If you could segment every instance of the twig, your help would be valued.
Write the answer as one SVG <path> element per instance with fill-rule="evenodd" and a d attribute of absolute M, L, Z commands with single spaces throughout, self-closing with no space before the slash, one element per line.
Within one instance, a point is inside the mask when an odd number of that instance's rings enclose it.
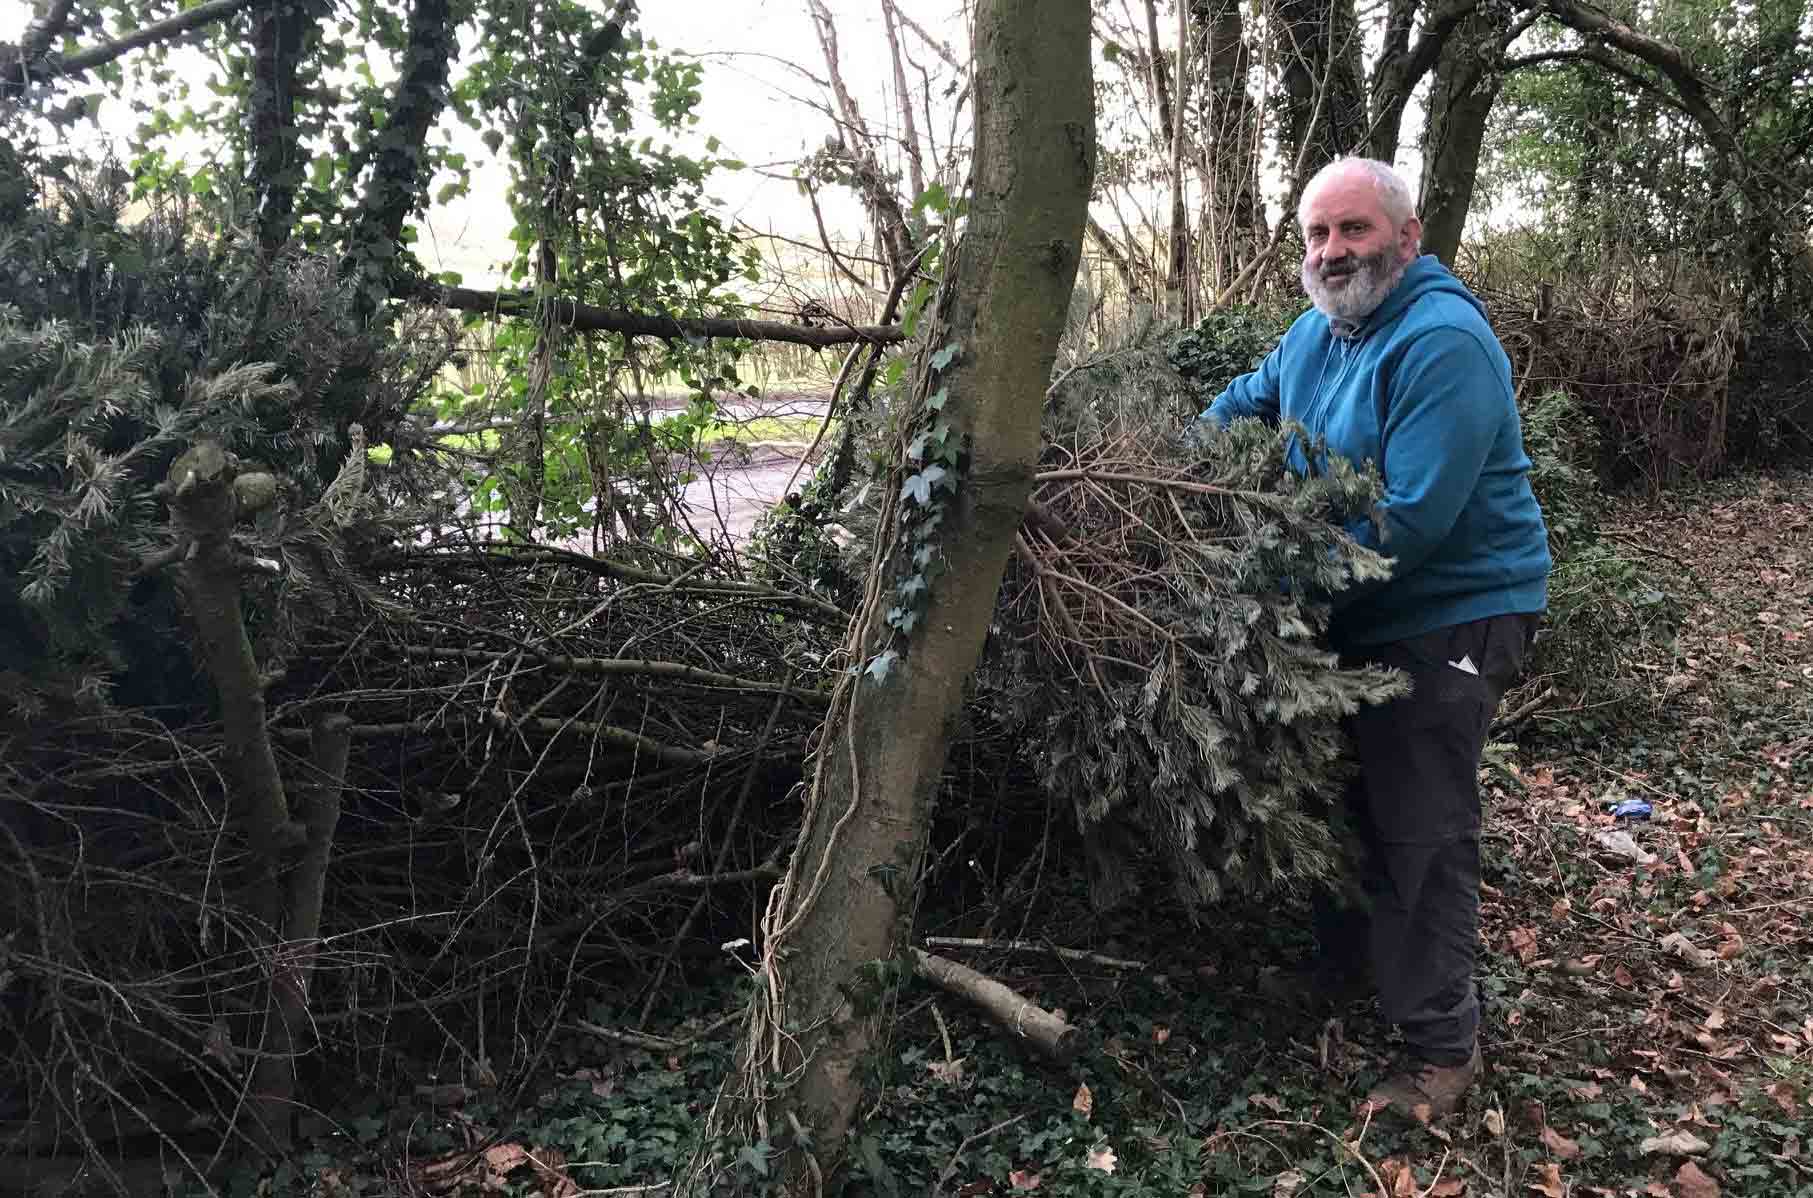
<path fill-rule="evenodd" d="M 787 692 L 791 687 L 795 672 L 790 669 L 787 679 L 770 708 L 769 715 L 756 744 L 723 833 L 711 870 L 713 876 L 724 872 L 732 844 L 769 744 Z M 674 936 L 650 984 L 638 1021 L 638 1031 L 647 1025 L 662 984 L 680 946 L 691 932 L 710 895 L 709 889 L 702 888 Z"/>
<path fill-rule="evenodd" d="M 1549 686 L 1511 713 L 1498 721 L 1494 727 L 1493 732 L 1509 731 L 1518 727 L 1555 698 L 1558 692 L 1554 686 Z"/>
<path fill-rule="evenodd" d="M 1004 1120 L 971 1135 L 962 1140 L 938 1178 L 933 1191 L 934 1196 L 938 1195 L 955 1174 L 957 1168 L 964 1155 L 973 1145 L 1013 1126 L 1025 1120 L 1028 1116 L 1028 1112 Z"/>
<path fill-rule="evenodd" d="M 1086 951 L 1021 940 L 993 940 L 977 938 L 928 937 L 925 942 L 929 948 L 967 950 L 1035 953 L 1056 956 L 1062 959 L 1103 966 L 1109 968 L 1140 970 L 1148 968 L 1148 962 L 1113 957 Z"/>

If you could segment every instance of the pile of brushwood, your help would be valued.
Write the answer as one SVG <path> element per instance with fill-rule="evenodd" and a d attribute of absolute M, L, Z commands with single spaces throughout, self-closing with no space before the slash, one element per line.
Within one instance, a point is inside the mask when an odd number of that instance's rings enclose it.
<path fill-rule="evenodd" d="M 847 611 L 807 590 L 739 576 L 712 558 L 639 543 L 584 554 L 478 528 L 444 500 L 474 480 L 433 457 L 366 453 L 408 422 L 455 342 L 442 321 L 363 322 L 333 262 L 299 255 L 271 266 L 239 240 L 189 238 L 180 214 L 128 228 L 122 198 L 22 211 L 0 261 L 20 283 L 0 317 L 0 630 L 9 650 L 0 685 L 0 1157 L 98 1162 L 123 1192 L 138 1188 L 113 1165 L 139 1155 L 204 1173 L 224 1140 L 251 1155 L 283 1150 L 330 1094 L 371 1094 L 380 1106 L 425 1086 L 533 1087 L 559 1030 L 588 1024 L 600 993 L 628 1000 L 640 1035 L 687 970 L 725 967 L 790 849 L 810 748 L 835 676 Z M 1329 875 L 1339 858 L 1319 802 L 1340 780 L 1340 716 L 1392 692 L 1393 678 L 1341 670 L 1319 643 L 1328 592 L 1383 568 L 1341 532 L 1374 495 L 1374 482 L 1340 464 L 1304 483 L 1283 469 L 1287 431 L 1240 426 L 1202 440 L 1187 437 L 1188 389 L 1157 346 L 1078 364 L 1052 389 L 1045 460 L 950 769 L 928 890 L 1055 855 L 1008 852 L 1032 794 L 1040 838 L 1082 847 L 1103 902 L 1167 881 L 1194 908 L 1228 891 Z"/>

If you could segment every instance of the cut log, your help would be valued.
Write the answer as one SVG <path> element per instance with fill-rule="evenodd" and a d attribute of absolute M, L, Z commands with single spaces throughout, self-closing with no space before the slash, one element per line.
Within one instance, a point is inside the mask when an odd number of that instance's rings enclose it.
<path fill-rule="evenodd" d="M 1047 1011 L 1007 986 L 954 961 L 914 948 L 913 952 L 916 975 L 976 1004 L 1003 1028 L 1057 1064 L 1066 1064 L 1075 1058 L 1082 1045 L 1081 1033 L 1054 1013 Z"/>

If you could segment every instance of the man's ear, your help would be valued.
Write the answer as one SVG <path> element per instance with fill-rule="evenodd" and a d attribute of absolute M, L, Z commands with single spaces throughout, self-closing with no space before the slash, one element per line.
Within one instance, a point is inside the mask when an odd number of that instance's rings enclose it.
<path fill-rule="evenodd" d="M 1399 239 L 1400 253 L 1407 261 L 1415 257 L 1419 250 L 1423 227 L 1419 218 L 1412 216 L 1400 230 Z"/>

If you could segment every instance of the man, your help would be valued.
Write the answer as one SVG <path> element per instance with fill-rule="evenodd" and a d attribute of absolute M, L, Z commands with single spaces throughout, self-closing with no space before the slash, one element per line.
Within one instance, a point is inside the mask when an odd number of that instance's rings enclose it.
<path fill-rule="evenodd" d="M 1408 1067 L 1370 1092 L 1367 1102 L 1425 1119 L 1449 1113 L 1478 1076 L 1479 1002 L 1474 981 L 1479 903 L 1481 806 L 1476 777 L 1489 723 L 1546 607 L 1550 562 L 1545 524 L 1531 489 L 1508 361 L 1477 300 L 1434 256 L 1420 255 L 1420 227 L 1407 186 L 1386 163 L 1344 158 L 1319 171 L 1305 191 L 1298 213 L 1306 247 L 1300 278 L 1315 307 L 1301 316 L 1257 369 L 1231 383 L 1202 417 L 1219 425 L 1240 417 L 1295 421 L 1331 453 L 1379 467 L 1384 493 L 1373 520 L 1355 523 L 1355 538 L 1392 559 L 1392 576 L 1332 595 L 1331 639 L 1346 663 L 1377 662 L 1404 670 L 1412 682 L 1409 696 L 1362 711 L 1350 721 L 1360 771 L 1345 800 L 1365 850 L 1364 909 L 1317 904 L 1318 975 L 1326 992 L 1352 988 L 1370 970 L 1384 1016 L 1401 1028 L 1410 1048 Z M 1304 475 L 1318 468 L 1300 438 L 1291 449 L 1291 467 Z"/>

